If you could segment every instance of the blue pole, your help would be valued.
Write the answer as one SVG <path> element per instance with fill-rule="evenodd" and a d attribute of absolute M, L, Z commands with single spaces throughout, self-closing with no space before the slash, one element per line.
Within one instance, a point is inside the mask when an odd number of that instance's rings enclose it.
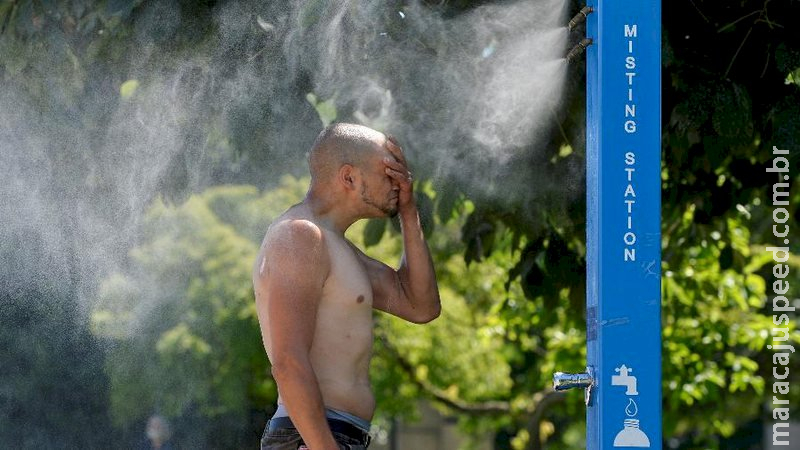
<path fill-rule="evenodd" d="M 661 408 L 660 229 L 660 69 L 661 20 L 659 0 L 590 0 L 594 12 L 587 18 L 587 35 L 594 42 L 587 50 L 587 369 L 594 379 L 587 406 L 587 449 L 594 450 L 624 447 L 661 448 Z"/>

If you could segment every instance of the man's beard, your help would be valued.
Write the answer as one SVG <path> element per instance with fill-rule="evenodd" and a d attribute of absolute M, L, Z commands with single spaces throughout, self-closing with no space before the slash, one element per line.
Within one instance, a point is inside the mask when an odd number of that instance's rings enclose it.
<path fill-rule="evenodd" d="M 362 186 L 361 194 L 361 198 L 364 203 L 382 212 L 386 216 L 390 218 L 396 217 L 398 213 L 398 209 L 396 205 L 392 206 L 391 202 L 387 202 L 386 204 L 382 205 L 370 199 L 366 191 L 366 186 Z"/>

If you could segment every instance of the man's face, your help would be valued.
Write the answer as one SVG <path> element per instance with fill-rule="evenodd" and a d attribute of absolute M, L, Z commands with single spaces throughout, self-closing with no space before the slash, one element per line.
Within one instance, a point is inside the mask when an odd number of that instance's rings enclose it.
<path fill-rule="evenodd" d="M 366 204 L 371 211 L 382 213 L 377 217 L 395 217 L 398 212 L 398 201 L 399 187 L 395 181 L 385 173 L 386 165 L 382 160 L 387 157 L 394 159 L 392 155 L 385 147 L 385 137 L 382 142 L 376 144 L 376 150 L 366 161 L 362 168 L 364 181 L 360 192 L 362 201 Z"/>

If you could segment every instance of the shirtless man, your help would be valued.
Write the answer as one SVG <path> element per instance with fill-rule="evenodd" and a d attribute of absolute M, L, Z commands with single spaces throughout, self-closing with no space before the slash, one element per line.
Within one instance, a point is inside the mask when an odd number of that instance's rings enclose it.
<path fill-rule="evenodd" d="M 402 151 L 394 139 L 367 127 L 349 124 L 335 124 L 324 129 L 312 147 L 309 163 L 312 179 L 305 199 L 282 214 L 268 229 L 253 269 L 256 303 L 263 341 L 279 391 L 278 410 L 268 424 L 261 441 L 262 450 L 296 450 L 304 445 L 311 450 L 362 449 L 369 444 L 368 430 L 376 406 L 368 377 L 373 337 L 372 309 L 378 309 L 415 323 L 426 323 L 436 318 L 440 312 L 438 288 L 429 251 L 424 239 L 412 190 L 412 178 Z M 404 252 L 398 271 L 367 256 L 343 237 L 345 232 L 358 219 L 399 216 L 404 244 Z"/>

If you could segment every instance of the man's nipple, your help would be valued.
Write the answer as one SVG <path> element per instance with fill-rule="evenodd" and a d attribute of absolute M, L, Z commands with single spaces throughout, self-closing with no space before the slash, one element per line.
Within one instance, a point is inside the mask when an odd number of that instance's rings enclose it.
<path fill-rule="evenodd" d="M 357 300 L 357 303 L 363 303 L 365 299 L 363 295 L 359 295 L 356 300 Z"/>

